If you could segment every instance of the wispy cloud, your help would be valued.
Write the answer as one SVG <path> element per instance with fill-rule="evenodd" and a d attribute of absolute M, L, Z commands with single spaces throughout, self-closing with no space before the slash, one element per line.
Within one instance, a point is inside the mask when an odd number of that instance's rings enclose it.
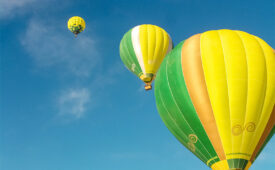
<path fill-rule="evenodd" d="M 13 16 L 16 13 L 20 10 L 23 10 L 21 9 L 25 8 L 31 4 L 38 1 L 39 0 L 1 0 L 0 3 L 0 18 L 9 17 Z"/>
<path fill-rule="evenodd" d="M 67 120 L 74 120 L 82 118 L 85 114 L 86 113 L 88 104 L 91 102 L 89 89 L 85 88 L 80 88 L 78 89 L 68 89 L 62 92 L 58 99 L 57 103 L 58 103 L 59 116 L 66 119 Z"/>
<path fill-rule="evenodd" d="M 31 19 L 27 27 L 25 34 L 22 36 L 21 41 L 22 45 L 33 59 L 36 66 L 40 68 L 53 68 L 60 71 L 63 73 L 69 72 L 70 74 L 72 73 L 76 76 L 89 76 L 93 68 L 98 64 L 99 60 L 98 53 L 96 49 L 96 45 L 95 41 L 91 36 L 87 36 L 82 33 L 79 38 L 74 38 L 66 28 L 66 22 L 62 21 L 60 22 L 55 20 L 47 21 L 36 19 Z"/>
<path fill-rule="evenodd" d="M 45 70 L 55 74 L 60 74 L 69 76 L 72 81 L 66 84 L 66 87 L 71 86 L 70 83 L 74 83 L 74 80 L 81 80 L 78 78 L 83 78 L 88 81 L 92 73 L 94 73 L 97 66 L 99 68 L 100 60 L 96 47 L 96 40 L 90 35 L 85 34 L 90 32 L 85 29 L 85 33 L 81 33 L 78 38 L 74 38 L 74 36 L 66 27 L 66 21 L 52 20 L 44 20 L 40 18 L 32 18 L 27 25 L 26 30 L 20 38 L 21 43 L 23 47 L 29 55 L 34 67 L 40 72 Z M 80 81 L 77 84 L 82 88 L 68 88 L 56 94 L 60 94 L 55 99 L 57 110 L 57 116 L 58 120 L 69 122 L 83 118 L 86 114 L 91 102 L 90 94 L 90 90 L 81 85 Z"/>

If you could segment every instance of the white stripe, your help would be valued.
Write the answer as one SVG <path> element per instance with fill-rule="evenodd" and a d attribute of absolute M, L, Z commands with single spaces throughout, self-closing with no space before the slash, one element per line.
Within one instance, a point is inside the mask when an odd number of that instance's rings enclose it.
<path fill-rule="evenodd" d="M 133 47 L 138 60 L 140 66 L 142 70 L 143 74 L 145 74 L 145 70 L 143 58 L 140 44 L 139 29 L 140 26 L 135 26 L 137 27 L 134 27 L 131 33 Z"/>

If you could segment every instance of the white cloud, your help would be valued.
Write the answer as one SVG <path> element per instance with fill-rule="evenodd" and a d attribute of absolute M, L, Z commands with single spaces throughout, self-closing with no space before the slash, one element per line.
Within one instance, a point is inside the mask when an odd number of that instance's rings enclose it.
<path fill-rule="evenodd" d="M 62 92 L 58 99 L 58 104 L 59 116 L 60 116 L 69 120 L 82 118 L 85 114 L 87 110 L 87 107 L 90 102 L 90 93 L 88 89 L 86 88 L 82 88 L 78 89 L 69 89 Z"/>
<path fill-rule="evenodd" d="M 98 54 L 96 48 L 94 38 L 93 40 L 90 36 L 86 36 L 83 32 L 78 38 L 74 38 L 73 34 L 69 32 L 66 27 L 66 21 L 62 20 L 61 22 L 54 20 L 49 21 L 45 21 L 41 19 L 32 19 L 29 23 L 26 30 L 25 34 L 21 37 L 21 42 L 23 46 L 32 58 L 36 66 L 40 68 L 53 68 L 64 73 L 68 72 L 73 74 L 77 76 L 89 76 L 93 69 L 99 61 Z"/>
<path fill-rule="evenodd" d="M 0 3 L 0 18 L 8 17 L 12 16 L 16 13 L 23 8 L 25 8 L 31 4 L 37 1 L 38 0 L 1 0 Z"/>

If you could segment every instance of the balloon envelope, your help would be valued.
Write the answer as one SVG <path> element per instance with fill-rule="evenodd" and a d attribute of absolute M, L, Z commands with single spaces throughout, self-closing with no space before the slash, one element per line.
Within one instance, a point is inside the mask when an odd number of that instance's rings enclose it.
<path fill-rule="evenodd" d="M 271 47 L 261 39 L 250 34 L 241 31 L 225 30 L 216 30 L 198 34 L 193 36 L 176 46 L 167 56 L 163 62 L 156 77 L 155 86 L 155 95 L 157 107 L 160 115 L 162 119 L 168 128 L 180 142 L 206 164 L 214 170 L 239 169 L 248 169 L 251 165 L 265 144 L 272 136 L 274 132 L 275 116 L 275 56 Z"/>
<path fill-rule="evenodd" d="M 72 17 L 68 20 L 68 21 L 67 25 L 69 30 L 77 36 L 77 34 L 78 34 L 83 31 L 84 31 L 85 27 L 86 27 L 84 19 L 80 17 L 76 16 Z"/>
<path fill-rule="evenodd" d="M 139 25 L 128 31 L 123 37 L 120 44 L 120 55 L 123 62 L 127 68 L 149 86 L 154 79 L 155 75 L 158 70 L 161 63 L 166 55 L 172 48 L 172 41 L 170 37 L 166 31 L 159 27 L 154 25 Z"/>

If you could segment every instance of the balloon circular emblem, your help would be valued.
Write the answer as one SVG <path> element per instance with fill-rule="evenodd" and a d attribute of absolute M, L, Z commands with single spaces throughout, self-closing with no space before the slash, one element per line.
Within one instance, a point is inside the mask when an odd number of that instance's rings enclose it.
<path fill-rule="evenodd" d="M 158 72 L 155 82 L 155 95 L 157 107 L 160 115 L 165 124 L 178 140 L 206 164 L 214 170 L 238 169 L 243 170 L 248 170 L 263 148 L 274 133 L 275 115 L 275 56 L 272 48 L 263 40 L 253 35 L 241 31 L 225 30 L 214 30 L 195 35 L 177 45 L 165 58 Z"/>
<path fill-rule="evenodd" d="M 172 41 L 168 33 L 163 29 L 157 26 L 153 25 L 149 25 L 145 24 L 146 25 L 140 25 L 133 28 L 128 31 L 123 37 L 120 43 L 120 53 L 121 59 L 127 68 L 133 73 L 137 76 L 146 84 L 145 87 L 146 91 L 151 89 L 151 84 L 154 79 L 159 67 L 167 53 L 172 49 Z"/>

